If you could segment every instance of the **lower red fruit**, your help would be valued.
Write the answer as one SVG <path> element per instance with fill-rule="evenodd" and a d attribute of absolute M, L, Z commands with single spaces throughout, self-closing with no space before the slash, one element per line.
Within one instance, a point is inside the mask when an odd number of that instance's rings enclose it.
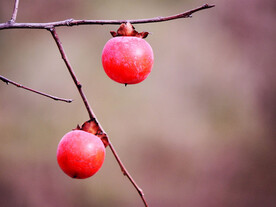
<path fill-rule="evenodd" d="M 113 80 L 120 83 L 127 84 L 135 84 L 140 82 L 147 78 L 152 68 L 154 60 L 153 52 L 151 46 L 143 39 L 138 37 L 128 36 L 119 36 L 111 39 L 106 43 L 102 52 L 102 64 L 105 71 L 108 76 Z"/>
<path fill-rule="evenodd" d="M 57 160 L 60 167 L 67 175 L 73 178 L 77 178 L 82 179 L 87 178 L 95 174 L 101 167 L 104 161 L 105 155 L 105 148 L 100 138 L 90 133 L 80 130 L 74 130 L 64 135 L 60 142 L 58 146 L 57 153 Z"/>

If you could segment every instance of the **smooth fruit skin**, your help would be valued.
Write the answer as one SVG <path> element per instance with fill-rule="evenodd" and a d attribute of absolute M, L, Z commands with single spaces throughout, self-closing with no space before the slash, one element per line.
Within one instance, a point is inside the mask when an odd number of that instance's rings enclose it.
<path fill-rule="evenodd" d="M 101 167 L 104 161 L 105 155 L 105 148 L 100 138 L 90 133 L 80 130 L 74 130 L 64 135 L 60 142 L 58 146 L 57 153 L 57 160 L 60 167 L 67 175 L 73 178 L 77 178 L 82 179 L 87 178 L 95 174 Z"/>
<path fill-rule="evenodd" d="M 152 69 L 154 58 L 153 52 L 151 46 L 143 39 L 138 37 L 124 36 L 116 37 L 109 40 L 104 47 L 102 53 L 102 64 L 105 71 L 108 76 L 113 80 L 120 83 L 125 84 L 135 84 L 140 82 L 147 78 Z"/>

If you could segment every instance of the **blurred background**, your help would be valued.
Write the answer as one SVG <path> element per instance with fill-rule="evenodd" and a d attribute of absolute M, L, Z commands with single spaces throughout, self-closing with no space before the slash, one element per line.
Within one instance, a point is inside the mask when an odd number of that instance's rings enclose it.
<path fill-rule="evenodd" d="M 57 29 L 66 53 L 101 124 L 106 131 L 127 169 L 145 193 L 149 206 L 154 207 L 228 207 L 232 206 L 247 207 L 273 207 L 276 202 L 275 126 L 276 122 L 275 77 L 276 29 L 275 25 L 276 3 L 271 0 L 231 0 L 210 1 L 192 0 L 154 0 L 150 1 L 72 0 L 20 0 L 17 22 L 46 22 L 70 19 L 133 19 L 172 15 L 200 6 L 205 3 L 216 4 L 215 8 L 194 13 L 192 18 L 160 23 L 134 25 L 138 31 L 148 31 L 152 33 L 147 39 L 154 51 L 155 63 L 152 72 L 146 80 L 140 84 L 125 86 L 112 81 L 105 74 L 101 65 L 101 51 L 107 40 L 111 38 L 109 31 L 116 30 L 118 25 L 61 27 Z M 44 30 L 0 30 L 0 75 L 29 87 L 60 97 L 74 99 L 73 103 L 69 104 L 52 100 L 0 82 L 0 206 L 5 207 L 15 206 L 24 207 L 53 207 L 57 206 L 76 207 L 108 207 L 112 206 L 129 207 L 143 206 L 140 197 L 128 180 L 122 174 L 119 167 L 109 149 L 103 167 L 95 176 L 85 180 L 71 179 L 62 172 L 56 162 L 56 148 L 63 135 L 88 119 L 87 113 L 55 44 L 49 32 Z M 11 17 L 14 2 L 10 0 L 0 0 L 0 22 L 7 22 Z"/>

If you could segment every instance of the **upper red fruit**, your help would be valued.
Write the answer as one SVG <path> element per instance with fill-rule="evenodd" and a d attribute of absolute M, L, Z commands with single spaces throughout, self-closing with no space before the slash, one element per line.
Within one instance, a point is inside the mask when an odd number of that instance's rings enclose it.
<path fill-rule="evenodd" d="M 58 146 L 57 153 L 57 160 L 60 167 L 66 174 L 73 178 L 78 178 L 82 179 L 87 178 L 95 174 L 101 167 L 104 161 L 105 155 L 105 148 L 100 138 L 90 133 L 80 130 L 74 130 L 64 135 L 60 142 Z"/>
<path fill-rule="evenodd" d="M 143 39 L 138 37 L 128 36 L 120 36 L 112 38 L 108 41 L 104 47 L 102 54 L 102 61 L 103 67 L 107 75 L 113 80 L 120 83 L 127 84 L 135 84 L 140 82 L 144 80 L 148 76 L 151 71 L 153 64 L 154 58 L 152 49 L 150 45 Z"/>

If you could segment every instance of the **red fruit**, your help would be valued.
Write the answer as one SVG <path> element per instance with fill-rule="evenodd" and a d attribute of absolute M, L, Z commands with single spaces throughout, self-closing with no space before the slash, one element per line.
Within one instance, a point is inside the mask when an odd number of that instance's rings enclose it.
<path fill-rule="evenodd" d="M 151 71 L 153 64 L 154 60 L 153 53 L 151 46 L 143 39 L 138 37 L 128 36 L 120 36 L 112 38 L 108 41 L 104 47 L 102 54 L 102 61 L 103 67 L 107 75 L 113 80 L 120 83 L 127 84 L 135 84 L 140 82 L 144 80 L 148 76 Z"/>
<path fill-rule="evenodd" d="M 58 146 L 57 153 L 57 160 L 60 167 L 67 175 L 73 178 L 77 178 L 82 179 L 87 178 L 95 174 L 101 167 L 104 161 L 105 155 L 105 148 L 100 138 L 90 133 L 80 130 L 74 130 L 64 135 L 60 142 Z"/>

